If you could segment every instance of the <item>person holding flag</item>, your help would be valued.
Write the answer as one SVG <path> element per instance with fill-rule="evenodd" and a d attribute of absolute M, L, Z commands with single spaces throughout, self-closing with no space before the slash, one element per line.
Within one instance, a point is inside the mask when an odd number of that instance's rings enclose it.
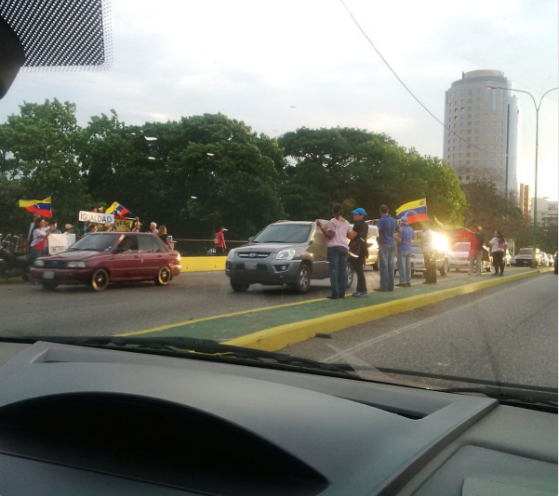
<path fill-rule="evenodd" d="M 412 201 L 405 204 L 399 207 L 396 211 L 396 218 L 398 219 L 407 218 L 408 225 L 419 222 L 424 222 L 428 220 L 427 213 L 427 205 L 426 198 L 423 199 Z"/>
<path fill-rule="evenodd" d="M 32 262 L 42 255 L 47 245 L 48 238 L 51 233 L 50 230 L 46 229 L 47 224 L 45 218 L 39 217 L 35 223 L 35 227 L 33 231 L 33 237 L 31 243 L 30 257 Z"/>

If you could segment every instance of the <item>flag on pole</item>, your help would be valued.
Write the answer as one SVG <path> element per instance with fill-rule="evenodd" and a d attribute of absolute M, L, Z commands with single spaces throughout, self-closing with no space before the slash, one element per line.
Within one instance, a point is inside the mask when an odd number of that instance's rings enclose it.
<path fill-rule="evenodd" d="M 426 198 L 410 202 L 409 202 L 401 206 L 396 210 L 397 218 L 400 219 L 404 217 L 407 217 L 409 225 L 418 222 L 422 222 L 427 221 L 427 209 Z"/>
<path fill-rule="evenodd" d="M 113 202 L 113 204 L 107 209 L 105 213 L 108 214 L 115 212 L 116 215 L 123 216 L 129 213 L 130 213 L 130 211 L 117 202 Z"/>
<path fill-rule="evenodd" d="M 24 208 L 28 211 L 34 213 L 39 213 L 43 217 L 48 218 L 52 217 L 51 204 L 51 196 L 43 200 L 19 200 L 19 207 Z"/>

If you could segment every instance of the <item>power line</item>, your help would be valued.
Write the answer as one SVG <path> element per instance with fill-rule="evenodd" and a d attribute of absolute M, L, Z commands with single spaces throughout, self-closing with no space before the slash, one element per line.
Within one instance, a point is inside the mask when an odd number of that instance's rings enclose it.
<path fill-rule="evenodd" d="M 485 153 L 487 152 L 487 149 L 483 149 L 475 145 L 463 138 L 448 127 L 434 114 L 420 100 L 408 87 L 395 71 L 377 48 L 358 22 L 344 2 L 344 0 L 339 0 L 344 7 L 355 24 L 369 43 L 373 48 L 381 59 L 408 93 L 417 101 L 421 107 L 425 110 L 441 125 L 452 134 L 468 145 Z M 507 154 L 500 153 L 500 156 L 507 157 Z"/>

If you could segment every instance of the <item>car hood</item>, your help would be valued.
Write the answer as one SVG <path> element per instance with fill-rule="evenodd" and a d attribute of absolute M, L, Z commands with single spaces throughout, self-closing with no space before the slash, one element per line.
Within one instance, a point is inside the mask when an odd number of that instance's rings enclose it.
<path fill-rule="evenodd" d="M 45 257 L 40 257 L 41 259 L 48 260 L 75 261 L 83 261 L 97 256 L 110 254 L 110 252 L 90 251 L 70 250 L 72 251 L 68 251 L 62 252 L 58 254 Z"/>
<path fill-rule="evenodd" d="M 235 251 L 256 251 L 260 252 L 264 251 L 275 252 L 280 251 L 286 249 L 295 249 L 306 245 L 307 244 L 293 243 L 248 243 L 250 244 L 243 245 L 235 249 Z"/>

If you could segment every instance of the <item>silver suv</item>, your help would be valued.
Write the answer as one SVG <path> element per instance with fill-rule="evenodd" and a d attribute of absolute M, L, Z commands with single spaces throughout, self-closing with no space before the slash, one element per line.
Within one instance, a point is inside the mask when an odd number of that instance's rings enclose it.
<path fill-rule="evenodd" d="M 327 258 L 327 249 L 326 238 L 314 222 L 279 221 L 266 227 L 246 244 L 229 252 L 226 263 L 226 274 L 230 279 L 231 287 L 238 292 L 246 291 L 251 284 L 274 285 L 286 285 L 300 293 L 306 293 L 310 288 L 311 279 L 329 279 L 329 264 Z M 352 285 L 354 277 L 352 267 L 348 263 L 348 289 Z"/>

